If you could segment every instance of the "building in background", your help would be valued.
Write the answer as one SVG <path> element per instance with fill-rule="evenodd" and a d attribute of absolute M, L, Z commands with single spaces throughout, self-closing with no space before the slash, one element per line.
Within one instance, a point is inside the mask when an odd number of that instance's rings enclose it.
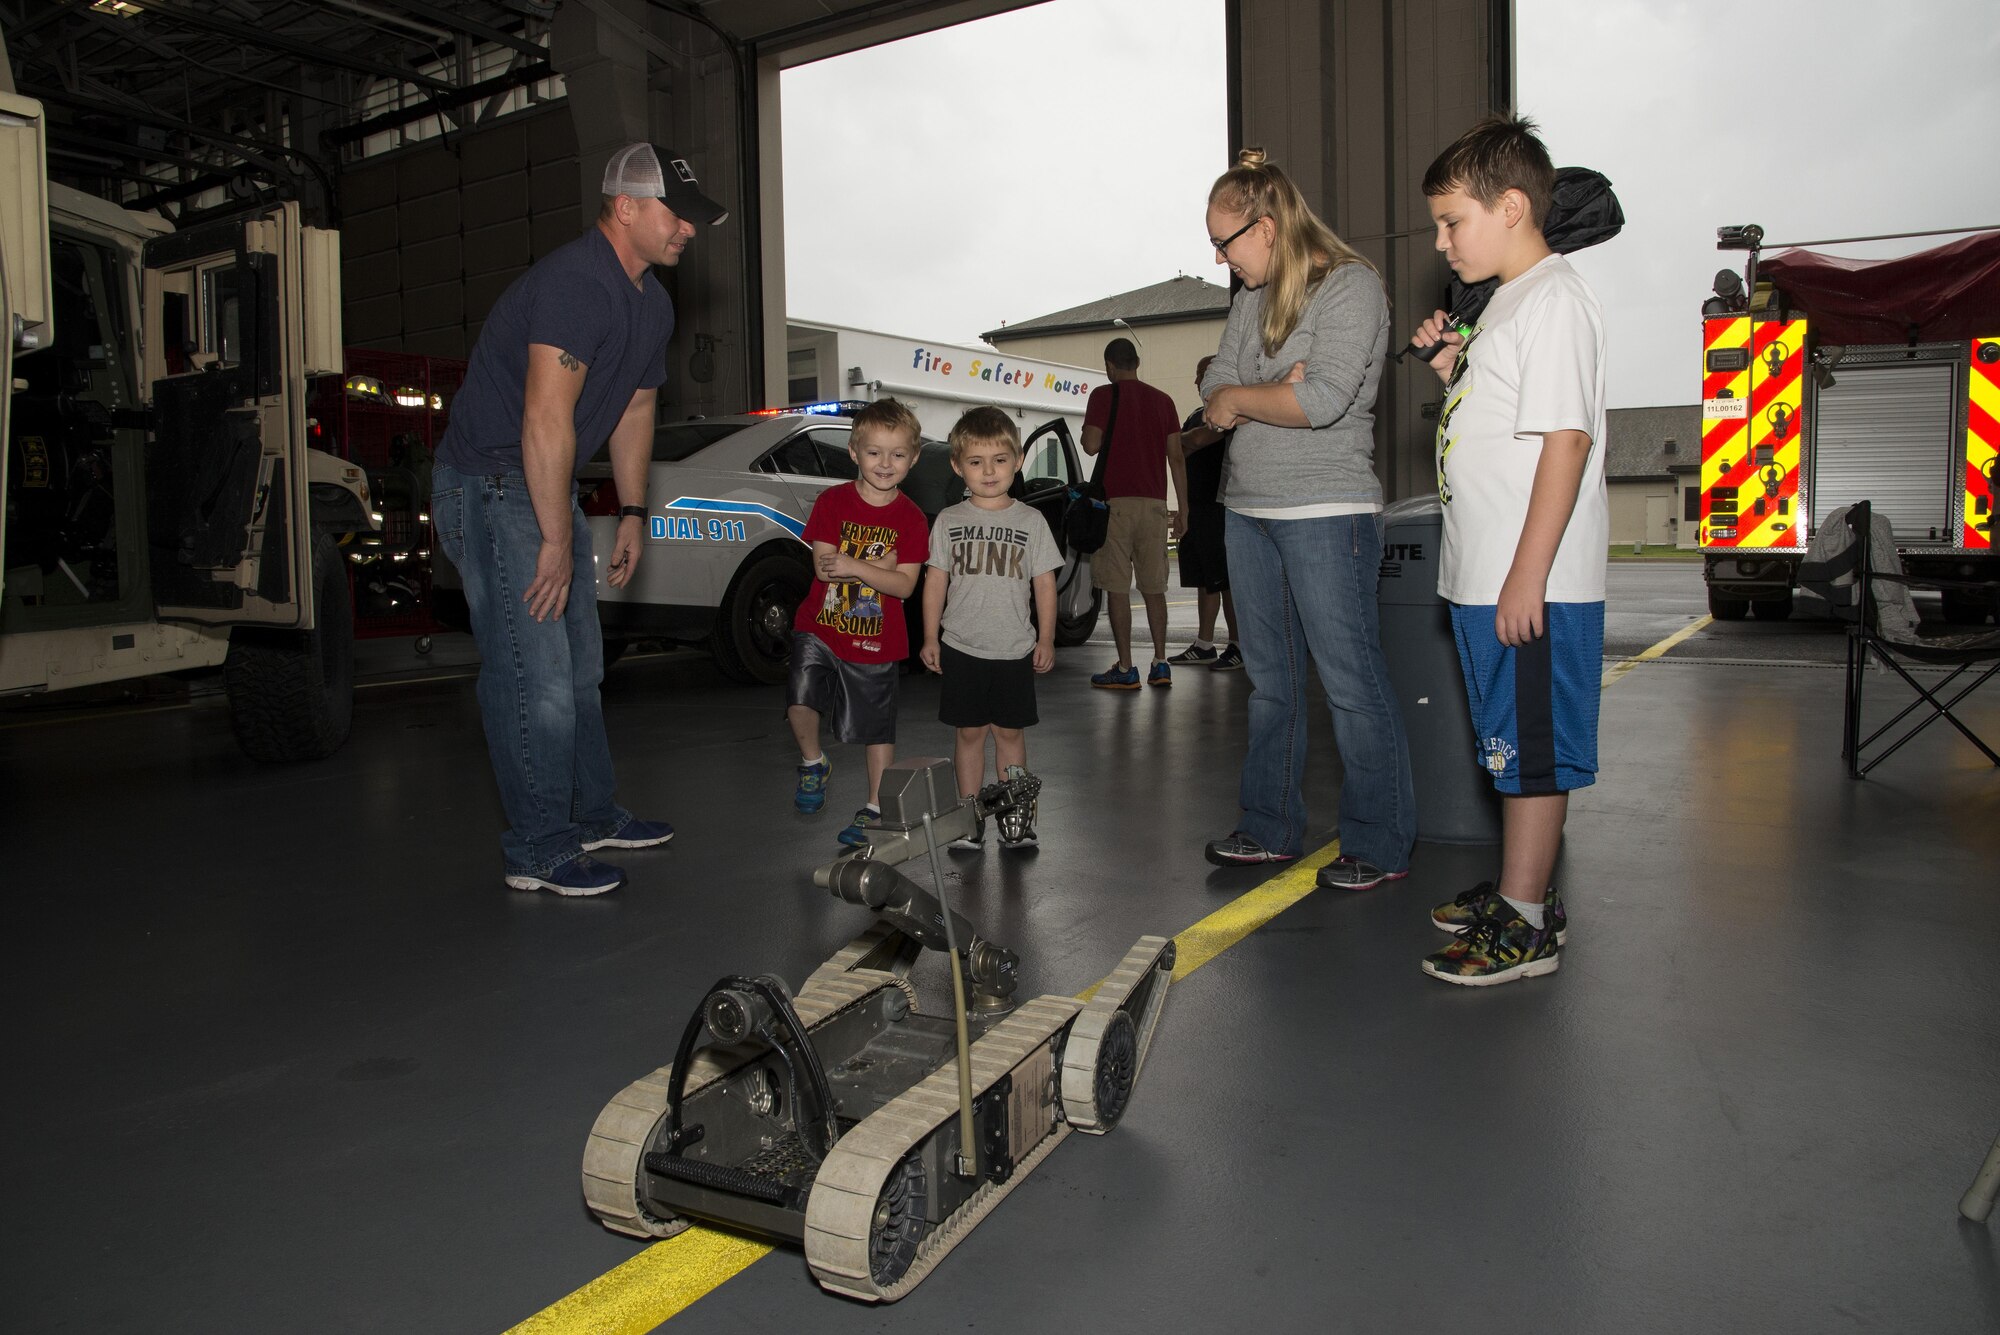
<path fill-rule="evenodd" d="M 1117 336 L 1131 337 L 1139 346 L 1141 379 L 1171 395 L 1183 419 L 1198 406 L 1193 370 L 1200 359 L 1217 351 L 1230 302 L 1229 290 L 1183 273 L 1170 280 L 994 329 L 980 336 L 990 344 L 1020 356 L 1101 369 L 1104 345 Z"/>
<path fill-rule="evenodd" d="M 1610 512 L 1610 541 L 1613 547 L 1642 542 L 1650 546 L 1696 547 L 1699 515 L 1701 407 L 1693 405 L 1616 409 L 1608 410 L 1605 470 Z"/>

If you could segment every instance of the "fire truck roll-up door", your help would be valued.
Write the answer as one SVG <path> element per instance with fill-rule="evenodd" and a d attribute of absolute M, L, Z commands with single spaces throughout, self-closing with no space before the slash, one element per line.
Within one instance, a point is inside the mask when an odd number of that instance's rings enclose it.
<path fill-rule="evenodd" d="M 153 397 L 155 433 L 148 452 L 147 485 L 153 592 L 161 619 L 310 628 L 314 614 L 305 412 L 306 376 L 339 369 L 338 349 L 322 346 L 330 335 L 306 317 L 309 300 L 323 296 L 308 280 L 307 267 L 339 262 L 300 225 L 298 204 L 286 201 L 248 217 L 208 223 L 150 241 L 145 248 L 144 290 L 146 379 Z"/>
<path fill-rule="evenodd" d="M 1832 382 L 1818 389 L 1811 506 L 1816 529 L 1833 510 L 1863 499 L 1871 500 L 1875 513 L 1887 517 L 1899 544 L 1954 544 L 1953 518 L 1959 491 L 1954 475 L 1959 459 L 1951 443 L 1958 430 L 1959 375 L 1965 352 L 1960 344 L 1848 349 L 1834 368 Z"/>

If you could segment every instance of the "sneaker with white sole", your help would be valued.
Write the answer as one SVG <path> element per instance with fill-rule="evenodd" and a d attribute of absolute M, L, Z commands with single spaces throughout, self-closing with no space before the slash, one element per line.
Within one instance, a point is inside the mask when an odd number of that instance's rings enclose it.
<path fill-rule="evenodd" d="M 984 848 L 985 817 L 975 817 L 975 827 L 970 835 L 962 835 L 948 842 L 946 846 L 948 850 L 979 852 Z"/>
<path fill-rule="evenodd" d="M 581 853 L 547 872 L 507 871 L 504 882 L 511 888 L 519 890 L 547 890 L 565 897 L 579 897 L 599 895 L 618 889 L 626 880 L 623 871 Z"/>
<path fill-rule="evenodd" d="M 1467 927 L 1452 944 L 1422 960 L 1424 972 L 1447 983 L 1474 986 L 1492 985 L 1554 973 L 1559 967 L 1560 956 L 1554 928 L 1545 920 L 1545 927 L 1537 929 L 1501 899 Z"/>
<path fill-rule="evenodd" d="M 1213 645 L 1204 646 L 1197 644 L 1191 644 L 1181 652 L 1166 659 L 1168 663 L 1176 665 L 1212 665 L 1220 657 L 1220 651 Z"/>
<path fill-rule="evenodd" d="M 1208 665 L 1210 671 L 1215 672 L 1242 670 L 1245 666 L 1243 656 L 1238 645 L 1232 642 Z"/>
<path fill-rule="evenodd" d="M 1386 871 L 1358 857 L 1342 854 L 1320 869 L 1316 877 L 1316 884 L 1322 889 L 1367 890 L 1385 882 L 1406 879 L 1408 871 Z"/>
<path fill-rule="evenodd" d="M 1439 929 L 1456 934 L 1461 933 L 1501 899 L 1493 882 L 1483 882 L 1431 911 L 1431 920 Z M 1545 904 L 1545 921 L 1554 929 L 1558 945 L 1566 944 L 1567 915 L 1559 888 L 1550 887 Z"/>
<path fill-rule="evenodd" d="M 1205 849 L 1206 860 L 1216 865 L 1227 867 L 1289 862 L 1296 860 L 1297 854 L 1275 853 L 1266 849 L 1245 833 L 1237 831 L 1223 839 L 1210 842 Z"/>
<path fill-rule="evenodd" d="M 641 849 L 664 845 L 673 839 L 675 831 L 669 823 L 642 820 L 636 817 L 629 817 L 608 835 L 587 839 L 581 844 L 585 853 L 604 848 Z"/>

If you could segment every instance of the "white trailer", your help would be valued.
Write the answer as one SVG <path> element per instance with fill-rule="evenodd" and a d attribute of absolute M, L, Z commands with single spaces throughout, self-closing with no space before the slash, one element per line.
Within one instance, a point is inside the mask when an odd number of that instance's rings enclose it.
<path fill-rule="evenodd" d="M 823 401 L 898 398 L 915 411 L 926 435 L 941 441 L 967 407 L 994 405 L 1014 416 L 1024 438 L 1053 416 L 1066 419 L 1072 440 L 1081 441 L 1083 417 L 1090 392 L 1105 382 L 1104 371 L 1018 357 L 988 347 L 920 340 L 852 328 L 796 321 L 788 321 L 788 373 L 784 399 L 768 406 L 793 406 Z"/>

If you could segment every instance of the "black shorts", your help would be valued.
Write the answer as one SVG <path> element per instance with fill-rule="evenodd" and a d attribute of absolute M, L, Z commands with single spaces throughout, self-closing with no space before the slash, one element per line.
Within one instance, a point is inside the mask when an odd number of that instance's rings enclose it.
<path fill-rule="evenodd" d="M 787 706 L 802 705 L 833 721 L 835 737 L 843 743 L 873 745 L 895 742 L 897 684 L 902 668 L 901 662 L 859 663 L 839 659 L 821 638 L 808 632 L 793 631 L 786 697 Z"/>
<path fill-rule="evenodd" d="M 939 718 L 942 723 L 959 728 L 995 726 L 1016 730 L 1038 723 L 1032 654 L 1016 659 L 985 659 L 939 644 L 942 675 Z"/>
<path fill-rule="evenodd" d="M 1178 543 L 1179 586 L 1217 594 L 1229 589 L 1229 584 L 1224 533 L 1225 526 L 1224 507 L 1219 504 L 1206 505 L 1196 504 L 1189 509 L 1187 530 Z"/>

